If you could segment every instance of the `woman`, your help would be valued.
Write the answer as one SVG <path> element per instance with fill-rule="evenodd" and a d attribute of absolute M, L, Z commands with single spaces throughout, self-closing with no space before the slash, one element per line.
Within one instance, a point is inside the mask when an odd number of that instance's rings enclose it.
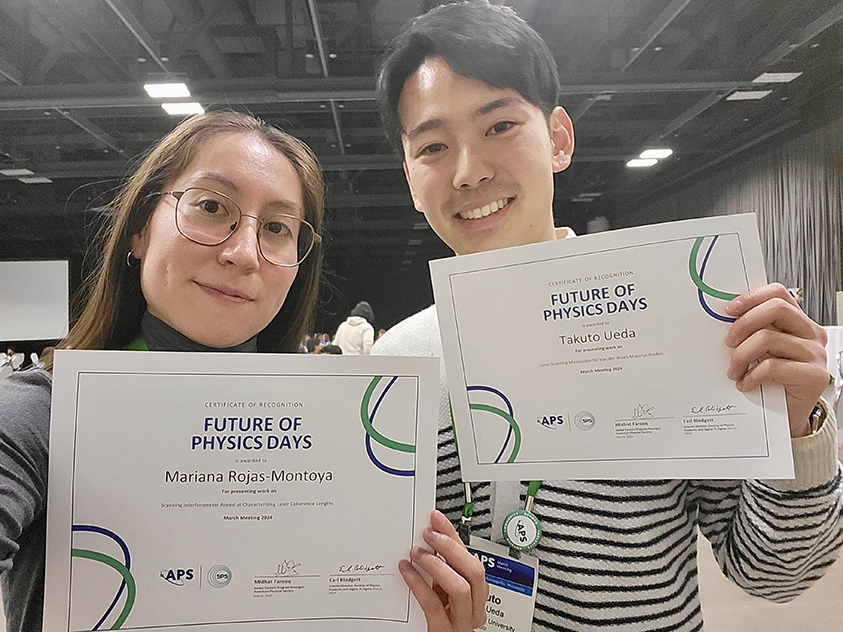
<path fill-rule="evenodd" d="M 374 314 L 371 305 L 365 301 L 360 301 L 351 312 L 349 317 L 339 325 L 333 340 L 333 344 L 341 348 L 344 355 L 370 355 L 374 339 Z"/>
<path fill-rule="evenodd" d="M 295 352 L 301 339 L 312 326 L 321 270 L 320 231 L 323 214 L 323 180 L 314 154 L 298 140 L 251 117 L 231 112 L 205 114 L 184 121 L 153 148 L 110 206 L 102 259 L 89 284 L 85 308 L 59 349 L 143 349 L 173 351 L 230 351 Z M 8 632 L 41 630 L 44 572 L 48 444 L 52 361 L 46 358 L 46 368 L 21 372 L 3 381 L 0 390 L 0 569 Z M 451 586 L 464 580 L 442 562 L 433 577 Z M 436 514 L 433 523 L 446 537 L 429 528 L 425 536 L 440 553 L 439 539 L 451 536 Z M 465 548 L 444 555 L 460 569 L 467 564 Z M 467 602 L 463 591 L 451 603 L 461 613 Z M 477 586 L 476 571 L 470 582 Z"/>

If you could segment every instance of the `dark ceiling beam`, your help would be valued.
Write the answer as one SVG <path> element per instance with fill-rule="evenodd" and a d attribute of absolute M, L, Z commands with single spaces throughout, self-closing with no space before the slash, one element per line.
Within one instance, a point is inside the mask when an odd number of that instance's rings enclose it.
<path fill-rule="evenodd" d="M 626 71 L 649 47 L 658 37 L 682 12 L 692 0 L 672 0 L 668 5 L 642 35 L 639 45 L 632 50 L 630 57 L 621 69 L 621 72 Z"/>
<path fill-rule="evenodd" d="M 692 27 L 686 30 L 678 45 L 665 52 L 666 56 L 664 60 L 665 68 L 674 69 L 682 68 L 687 61 L 702 50 L 715 47 L 708 44 L 714 37 L 728 36 L 728 29 L 724 30 L 722 22 L 727 17 L 736 23 L 755 13 L 764 12 L 763 5 L 767 0 L 747 0 L 749 1 L 722 3 L 729 5 L 714 11 L 705 11 L 700 14 Z M 726 61 L 727 65 L 735 66 L 735 58 Z"/>
<path fill-rule="evenodd" d="M 786 56 L 792 51 L 811 40 L 825 30 L 843 19 L 843 1 L 802 28 L 792 32 L 787 39 L 772 50 L 759 60 L 759 64 L 767 66 L 772 65 Z"/>
<path fill-rule="evenodd" d="M 790 25 L 803 13 L 809 8 L 810 4 L 802 0 L 791 0 L 775 12 L 764 27 L 759 29 L 741 48 L 741 59 L 748 63 L 757 63 L 758 59 L 773 47 L 780 43 L 787 33 Z"/>
<path fill-rule="evenodd" d="M 89 134 L 96 135 L 101 142 L 122 155 L 126 160 L 84 161 L 68 161 L 52 163 L 39 163 L 33 168 L 40 175 L 53 178 L 99 177 L 119 177 L 126 174 L 130 167 L 130 158 L 120 146 L 104 132 L 86 120 L 75 120 L 77 126 L 87 125 Z M 347 171 L 385 171 L 402 169 L 402 160 L 394 154 L 374 154 L 372 155 L 329 155 L 319 156 L 320 165 L 324 172 Z M 618 147 L 614 148 L 592 149 L 583 148 L 575 153 L 575 162 L 624 162 L 635 154 Z"/>
<path fill-rule="evenodd" d="M 307 4 L 311 20 L 311 23 L 314 34 L 321 67 L 324 78 L 329 78 L 329 73 L 327 61 L 327 54 L 325 50 L 324 40 L 318 15 L 315 0 L 307 0 Z M 345 143 L 339 118 L 339 114 L 336 100 L 330 98 L 328 102 L 330 107 L 339 150 L 342 155 L 345 156 Z"/>
<path fill-rule="evenodd" d="M 257 78 L 253 79 L 191 82 L 192 98 L 206 104 L 220 103 L 241 103 L 245 104 L 375 100 L 374 77 L 329 78 L 298 79 Z M 741 71 L 697 72 L 672 73 L 660 80 L 658 75 L 651 73 L 606 73 L 570 76 L 563 79 L 562 95 L 606 93 L 633 94 L 639 93 L 731 91 L 756 86 L 751 80 L 758 74 L 756 70 L 746 69 Z M 159 107 L 158 103 L 149 99 L 135 83 L 111 83 L 107 84 L 64 84 L 48 86 L 0 87 L 0 110 L 20 110 L 59 107 L 69 109 L 82 108 Z"/>
<path fill-rule="evenodd" d="M 843 1 L 804 27 L 795 31 L 789 38 L 774 48 L 758 62 L 761 66 L 774 64 L 795 49 L 809 41 L 826 29 L 843 19 Z M 647 139 L 646 145 L 650 145 L 675 132 L 684 125 L 698 116 L 727 96 L 730 91 L 714 90 L 668 123 L 659 133 Z M 759 84 L 752 84 L 757 88 Z"/>
<path fill-rule="evenodd" d="M 610 134 L 625 135 L 650 133 L 657 124 L 653 121 L 637 121 L 625 119 L 617 121 L 586 121 L 576 127 L 577 138 Z M 52 147 L 58 145 L 62 147 L 85 146 L 90 144 L 92 138 L 87 134 L 76 134 L 66 133 L 44 134 L 23 133 L 7 136 L 16 147 Z M 346 139 L 351 142 L 375 142 L 384 140 L 386 136 L 382 127 L 356 127 L 346 130 Z M 159 132 L 130 132 L 120 135 L 125 145 L 138 145 L 147 146 L 160 140 L 170 130 L 163 130 Z M 325 127 L 291 127 L 287 130 L 302 140 L 325 139 Z"/>
<path fill-rule="evenodd" d="M 59 60 L 67 54 L 64 40 L 58 40 L 53 47 L 48 50 L 46 55 L 38 61 L 38 64 L 31 73 L 31 81 L 35 84 L 42 84 L 46 82 L 48 74 Z"/>
<path fill-rule="evenodd" d="M 256 19 L 250 5 L 249 0 L 236 0 L 237 7 L 247 25 L 253 28 L 258 26 Z"/>
<path fill-rule="evenodd" d="M 673 133 L 684 125 L 698 116 L 717 103 L 725 97 L 727 93 L 723 92 L 712 92 L 694 104 L 672 120 L 659 132 L 647 139 L 644 144 L 645 148 L 656 143 L 663 138 Z"/>
<path fill-rule="evenodd" d="M 98 141 L 106 146 L 110 149 L 115 151 L 121 156 L 127 160 L 131 158 L 115 140 L 112 136 L 100 128 L 82 115 L 64 110 L 58 109 L 59 114 L 69 121 L 85 131 Z"/>
<path fill-rule="evenodd" d="M 131 158 L 116 143 L 110 135 L 81 115 L 77 113 L 72 113 L 56 108 L 51 109 L 83 130 L 98 141 L 115 150 L 118 154 L 127 159 Z M 2 152 L 17 162 L 21 162 L 25 160 L 16 147 L 13 144 L 9 151 Z M 8 78 L 20 86 L 23 82 L 23 78 L 21 74 L 16 73 L 13 77 Z"/>
<path fill-rule="evenodd" d="M 623 74 L 649 47 L 666 28 L 675 20 L 690 2 L 692 0 L 672 0 L 668 6 L 663 10 L 655 20 L 645 31 L 642 35 L 639 44 L 632 48 L 629 58 L 619 70 Z M 603 95 L 599 94 L 582 102 L 573 113 L 572 118 L 574 122 L 579 121 Z"/>
<path fill-rule="evenodd" d="M 6 55 L 4 51 L 0 50 L 0 74 L 8 80 L 19 86 L 25 84 L 25 79 L 23 71 L 18 68 Z"/>
<path fill-rule="evenodd" d="M 234 76 L 227 59 L 217 45 L 212 35 L 210 25 L 201 8 L 194 0 L 164 0 L 175 18 L 185 30 L 194 47 L 215 77 L 222 78 L 228 78 Z"/>
<path fill-rule="evenodd" d="M 53 40 L 47 47 L 52 52 L 58 47 L 66 46 L 69 52 L 75 51 L 81 54 L 86 62 L 71 67 L 89 80 L 94 81 L 99 80 L 116 81 L 117 77 L 110 68 L 97 63 L 91 63 L 90 59 L 99 61 L 91 45 L 91 39 L 85 31 L 89 26 L 88 22 L 78 16 L 79 8 L 76 3 L 70 3 L 65 7 L 58 3 L 53 3 L 46 0 L 27 0 L 38 15 L 41 22 L 49 24 L 54 33 Z"/>

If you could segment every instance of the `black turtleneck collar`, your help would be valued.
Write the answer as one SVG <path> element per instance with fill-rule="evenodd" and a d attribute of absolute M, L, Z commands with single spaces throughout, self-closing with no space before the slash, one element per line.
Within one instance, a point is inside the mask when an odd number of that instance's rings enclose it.
<path fill-rule="evenodd" d="M 174 329 L 147 311 L 142 316 L 141 331 L 149 350 L 156 351 L 194 351 L 217 352 L 257 352 L 257 335 L 245 342 L 228 348 L 216 348 L 203 345 L 192 340 Z"/>

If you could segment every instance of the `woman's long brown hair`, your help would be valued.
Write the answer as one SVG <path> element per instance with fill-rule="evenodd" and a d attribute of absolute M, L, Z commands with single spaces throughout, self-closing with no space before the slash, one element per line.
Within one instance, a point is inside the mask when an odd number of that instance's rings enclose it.
<path fill-rule="evenodd" d="M 105 211 L 110 217 L 102 232 L 103 255 L 99 264 L 82 288 L 81 299 L 84 307 L 66 337 L 56 347 L 60 349 L 122 349 L 138 335 L 146 303 L 140 286 L 139 269 L 126 265 L 132 236 L 141 232 L 156 206 L 161 192 L 181 175 L 208 139 L 222 133 L 255 133 L 290 160 L 300 179 L 304 204 L 304 218 L 320 233 L 324 212 L 324 182 L 316 157 L 303 142 L 248 115 L 235 112 L 211 112 L 186 119 L 149 151 L 146 157 Z M 322 249 L 315 245 L 313 250 L 302 263 L 280 311 L 258 336 L 258 350 L 264 352 L 295 352 L 304 336 L 313 326 L 322 265 Z"/>

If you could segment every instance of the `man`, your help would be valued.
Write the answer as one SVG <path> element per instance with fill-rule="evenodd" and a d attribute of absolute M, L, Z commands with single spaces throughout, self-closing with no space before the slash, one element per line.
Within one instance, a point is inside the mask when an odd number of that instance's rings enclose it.
<path fill-rule="evenodd" d="M 836 458 L 835 422 L 819 399 L 827 383 L 823 330 L 802 313 L 781 285 L 771 285 L 740 295 L 726 309 L 736 320 L 724 342 L 733 349 L 728 374 L 741 392 L 777 382 L 786 389 L 796 472 L 795 481 L 544 481 L 532 510 L 542 522 L 544 535 L 535 553 L 542 560 L 533 630 L 701 630 L 703 623 L 697 585 L 696 526 L 709 539 L 723 572 L 750 593 L 785 602 L 809 587 L 836 558 L 843 536 L 843 485 Z M 571 236 L 569 231 L 552 227 L 553 174 L 568 167 L 574 147 L 573 125 L 564 110 L 557 106 L 558 76 L 553 56 L 538 35 L 509 9 L 482 1 L 438 7 L 415 21 L 393 44 L 379 74 L 378 88 L 386 131 L 403 155 L 405 175 L 417 210 L 423 213 L 434 231 L 459 255 Z M 438 484 L 437 505 L 452 521 L 459 519 L 464 500 L 448 407 L 444 367 L 441 363 Z M 373 354 L 442 356 L 434 306 L 401 322 L 376 343 Z M 502 483 L 473 485 L 475 534 L 498 541 L 502 517 L 518 506 Z"/>

